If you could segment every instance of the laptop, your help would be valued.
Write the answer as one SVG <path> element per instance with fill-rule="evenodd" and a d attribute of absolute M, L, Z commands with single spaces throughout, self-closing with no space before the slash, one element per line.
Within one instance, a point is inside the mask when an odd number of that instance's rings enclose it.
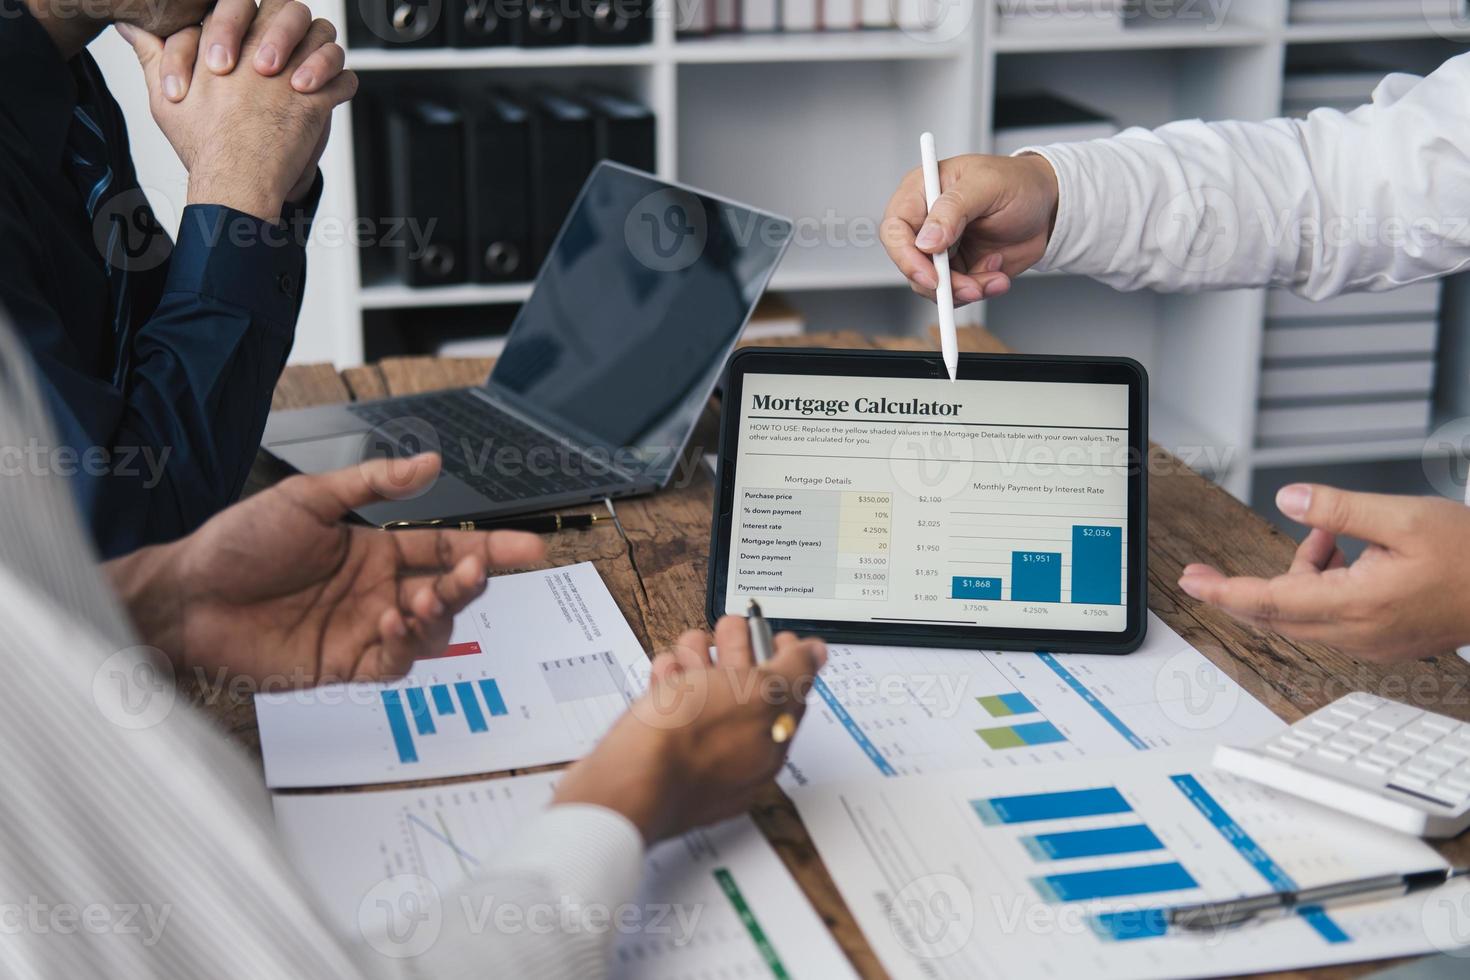
<path fill-rule="evenodd" d="M 298 471 L 317 474 L 382 456 L 397 458 L 432 450 L 443 455 L 443 471 L 432 487 L 415 497 L 367 505 L 356 514 L 376 526 L 407 520 L 496 518 L 651 492 L 667 484 L 728 357 L 792 237 L 790 220 L 604 160 L 587 179 L 547 256 L 488 380 L 480 386 L 372 401 L 271 412 L 262 441 L 264 450 Z"/>

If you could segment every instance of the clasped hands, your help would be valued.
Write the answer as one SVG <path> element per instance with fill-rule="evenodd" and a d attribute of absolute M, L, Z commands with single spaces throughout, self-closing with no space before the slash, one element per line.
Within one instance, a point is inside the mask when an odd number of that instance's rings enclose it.
<path fill-rule="evenodd" d="M 271 222 L 278 219 L 285 201 L 300 201 L 311 189 L 329 134 L 332 109 L 352 98 L 358 86 L 355 74 L 344 69 L 345 54 L 329 21 L 312 18 L 309 8 L 298 0 L 263 0 L 257 9 L 254 0 L 221 0 L 200 24 L 185 25 L 161 38 L 134 24 L 119 22 L 115 27 L 138 56 L 149 92 L 152 114 L 189 173 L 189 204 L 220 204 Z"/>

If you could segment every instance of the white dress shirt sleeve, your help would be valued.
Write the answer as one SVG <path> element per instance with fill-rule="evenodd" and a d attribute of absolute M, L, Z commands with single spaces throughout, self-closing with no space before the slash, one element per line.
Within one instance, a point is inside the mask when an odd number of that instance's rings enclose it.
<path fill-rule="evenodd" d="M 1207 288 L 1285 286 L 1312 300 L 1356 290 L 1383 290 L 1458 271 L 1470 263 L 1470 55 L 1460 55 L 1426 77 L 1390 75 L 1376 88 L 1371 102 L 1347 114 L 1320 108 L 1304 120 L 1277 119 L 1259 123 L 1180 121 L 1152 130 L 1131 128 L 1110 139 L 1028 148 L 1046 158 L 1057 173 L 1060 195 L 1056 225 L 1039 268 L 1091 276 L 1117 288 L 1186 291 Z"/>
<path fill-rule="evenodd" d="M 592 805 L 554 805 L 496 853 L 485 874 L 443 893 L 439 918 L 390 935 L 359 907 L 356 927 L 344 930 L 308 889 L 278 839 L 259 767 L 177 693 L 164 655 L 139 646 L 126 615 L 100 572 L 60 467 L 14 465 L 0 477 L 0 753 L 4 761 L 0 816 L 0 977 L 106 977 L 110 980 L 408 980 L 529 977 L 538 980 L 594 980 L 607 974 L 620 920 L 606 917 L 636 900 L 644 849 L 640 834 L 627 818 Z M 27 350 L 0 313 L 0 447 L 56 446 Z"/>
<path fill-rule="evenodd" d="M 404 964 L 410 976 L 450 980 L 478 980 L 495 977 L 530 977 L 581 980 L 606 976 L 623 914 L 635 897 L 642 872 L 644 849 L 641 834 L 629 820 L 614 811 L 594 805 L 566 804 L 550 808 L 506 846 L 491 873 L 472 880 L 442 896 L 442 931 L 430 950 Z"/>

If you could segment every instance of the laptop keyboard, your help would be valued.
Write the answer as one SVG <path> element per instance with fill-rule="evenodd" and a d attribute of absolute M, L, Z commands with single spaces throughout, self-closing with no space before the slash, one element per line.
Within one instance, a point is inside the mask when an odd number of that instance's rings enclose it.
<path fill-rule="evenodd" d="M 604 488 L 621 479 L 580 452 L 554 440 L 463 390 L 457 390 L 346 406 L 356 416 L 374 425 L 407 453 L 439 449 L 445 469 L 493 501 L 506 502 L 559 493 Z"/>

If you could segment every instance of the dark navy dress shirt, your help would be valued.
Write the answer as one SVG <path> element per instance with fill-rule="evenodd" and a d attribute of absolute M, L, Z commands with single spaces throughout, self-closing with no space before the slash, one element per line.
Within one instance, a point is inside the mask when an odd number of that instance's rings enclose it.
<path fill-rule="evenodd" d="M 222 206 L 191 205 L 182 212 L 176 243 L 162 230 L 135 178 L 123 117 L 90 54 L 64 61 L 43 28 L 14 0 L 0 0 L 0 163 L 0 301 L 34 358 L 59 435 L 58 444 L 0 447 L 0 474 L 22 467 L 66 474 L 102 555 L 108 557 L 185 535 L 236 498 L 245 481 L 268 414 L 272 392 L 291 347 L 304 286 L 305 242 L 321 189 L 320 176 L 305 203 L 287 206 L 280 223 L 269 223 Z"/>

